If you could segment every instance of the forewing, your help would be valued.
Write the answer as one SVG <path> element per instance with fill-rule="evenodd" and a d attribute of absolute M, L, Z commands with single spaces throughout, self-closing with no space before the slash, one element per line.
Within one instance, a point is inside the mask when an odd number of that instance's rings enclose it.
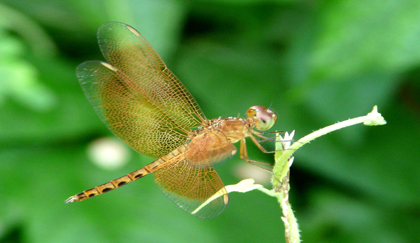
<path fill-rule="evenodd" d="M 189 130 L 190 128 L 199 126 L 202 121 L 206 119 L 199 106 L 186 88 L 168 68 L 153 48 L 142 35 L 133 28 L 125 24 L 116 22 L 111 22 L 101 26 L 98 31 L 98 41 L 103 54 L 107 61 L 119 70 L 130 80 L 136 84 L 140 94 L 146 100 L 164 115 L 170 118 L 177 127 L 182 130 Z"/>
<path fill-rule="evenodd" d="M 159 157 L 170 152 L 187 141 L 187 135 L 191 129 L 200 125 L 205 116 L 192 96 L 179 80 L 174 76 L 148 42 L 135 30 L 131 27 L 122 23 L 112 22 L 100 27 L 98 31 L 98 42 L 105 57 L 110 63 L 91 61 L 80 64 L 77 70 L 77 76 L 86 96 L 92 104 L 100 117 L 110 130 L 138 152 L 151 157 Z"/>
<path fill-rule="evenodd" d="M 154 172 L 155 181 L 158 186 L 165 195 L 179 206 L 183 210 L 195 216 L 202 218 L 213 218 L 222 212 L 226 207 L 229 201 L 229 197 L 222 181 L 213 167 L 203 168 L 197 168 L 184 160 L 180 161 Z"/>

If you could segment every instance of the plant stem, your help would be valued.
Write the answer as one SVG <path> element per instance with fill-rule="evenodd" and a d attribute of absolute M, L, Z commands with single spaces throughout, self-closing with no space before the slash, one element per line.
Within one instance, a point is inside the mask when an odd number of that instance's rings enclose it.
<path fill-rule="evenodd" d="M 294 130 L 290 135 L 287 132 L 284 137 L 278 136 L 276 142 L 276 147 L 275 162 L 272 179 L 273 188 L 272 195 L 276 197 L 282 209 L 283 215 L 282 219 L 285 227 L 285 237 L 287 243 L 297 243 L 301 242 L 297 221 L 289 202 L 289 191 L 290 187 L 289 183 L 290 171 L 290 167 L 293 162 L 293 153 L 307 143 L 319 137 L 336 130 L 361 123 L 371 126 L 376 125 L 383 125 L 387 123 L 378 111 L 376 105 L 371 112 L 365 116 L 355 118 L 334 124 L 318 130 L 300 139 L 292 144 L 291 143 L 294 134 Z M 262 191 L 262 188 L 256 188 L 258 189 Z"/>

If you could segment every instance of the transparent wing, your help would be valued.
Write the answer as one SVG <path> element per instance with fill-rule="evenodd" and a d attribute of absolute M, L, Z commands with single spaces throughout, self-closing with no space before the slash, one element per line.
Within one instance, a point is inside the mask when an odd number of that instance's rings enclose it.
<path fill-rule="evenodd" d="M 163 61 L 152 47 L 143 36 L 132 27 L 123 23 L 111 22 L 101 26 L 98 31 L 98 41 L 102 52 L 107 61 L 118 69 L 129 79 L 136 84 L 143 98 L 147 100 L 166 115 L 174 120 L 174 122 L 182 128 L 188 129 L 192 127 L 199 126 L 205 117 L 195 100 L 185 87 L 171 71 L 166 66 Z"/>
<path fill-rule="evenodd" d="M 187 148 L 185 152 L 185 157 L 188 162 L 192 165 L 196 167 L 203 168 L 217 165 L 227 160 L 236 154 L 237 149 L 227 138 L 225 134 L 221 132 L 213 130 L 208 130 L 204 132 L 199 134 L 190 140 L 188 144 Z"/>
<path fill-rule="evenodd" d="M 202 218 L 211 218 L 216 216 L 222 212 L 226 207 L 229 201 L 229 197 L 222 181 L 213 167 L 203 168 L 197 168 L 185 160 L 183 160 L 163 168 L 155 172 L 154 173 L 156 183 L 163 193 L 185 211 L 195 216 Z"/>
<path fill-rule="evenodd" d="M 187 141 L 187 135 L 191 128 L 199 126 L 206 118 L 190 93 L 167 67 L 149 43 L 135 30 L 131 27 L 122 23 L 113 22 L 102 25 L 98 31 L 98 41 L 103 54 L 109 63 L 97 61 L 89 61 L 77 66 L 77 76 L 86 96 L 94 107 L 99 116 L 109 129 L 134 149 L 144 155 L 156 158 L 168 153 Z"/>
<path fill-rule="evenodd" d="M 184 156 L 181 160 L 159 170 L 154 173 L 156 183 L 164 194 L 178 205 L 182 209 L 192 214 L 201 218 L 209 218 L 214 217 L 221 213 L 227 205 L 229 200 L 228 195 L 223 183 L 215 170 L 213 166 L 228 159 L 236 153 L 236 148 L 226 137 L 222 132 L 208 130 L 204 130 L 206 131 L 196 135 L 185 147 Z"/>
<path fill-rule="evenodd" d="M 110 65 L 105 63 L 108 67 L 103 65 L 103 62 L 95 61 L 88 61 L 78 66 L 77 73 L 86 96 L 91 103 L 102 120 L 112 132 L 137 151 L 147 156 L 156 158 L 168 153 L 186 142 L 187 138 L 186 131 L 176 129 L 171 119 L 166 116 L 162 112 L 158 111 L 136 91 L 136 85 L 123 78 L 114 71 Z"/>

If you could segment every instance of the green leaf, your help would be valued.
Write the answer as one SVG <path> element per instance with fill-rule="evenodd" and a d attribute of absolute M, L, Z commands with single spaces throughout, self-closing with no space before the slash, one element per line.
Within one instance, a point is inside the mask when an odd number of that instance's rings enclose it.
<path fill-rule="evenodd" d="M 405 0 L 399 1 L 387 0 L 383 1 L 345 0 L 325 2 L 319 6 L 317 25 L 318 34 L 313 42 L 309 58 L 311 69 L 311 76 L 319 78 L 341 78 L 357 73 L 375 72 L 379 70 L 396 71 L 402 71 L 419 64 L 420 56 L 420 47 L 416 43 L 420 43 L 420 14 L 420 2 L 415 0 Z"/>

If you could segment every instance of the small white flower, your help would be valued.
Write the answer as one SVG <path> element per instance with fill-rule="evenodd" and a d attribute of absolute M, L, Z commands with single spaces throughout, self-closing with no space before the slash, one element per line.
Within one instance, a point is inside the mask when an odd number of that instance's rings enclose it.
<path fill-rule="evenodd" d="M 279 137 L 279 139 L 281 142 L 283 149 L 288 149 L 290 147 L 292 140 L 293 142 L 294 133 L 295 135 L 295 130 L 293 130 L 290 134 L 287 132 L 286 131 L 283 138 L 280 134 Z"/>
<path fill-rule="evenodd" d="M 234 185 L 229 185 L 225 187 L 228 192 L 228 193 L 236 191 L 236 192 L 240 192 L 244 193 L 250 191 L 251 191 L 260 187 L 262 187 L 262 185 L 258 184 L 254 184 L 254 179 L 245 179 Z"/>

